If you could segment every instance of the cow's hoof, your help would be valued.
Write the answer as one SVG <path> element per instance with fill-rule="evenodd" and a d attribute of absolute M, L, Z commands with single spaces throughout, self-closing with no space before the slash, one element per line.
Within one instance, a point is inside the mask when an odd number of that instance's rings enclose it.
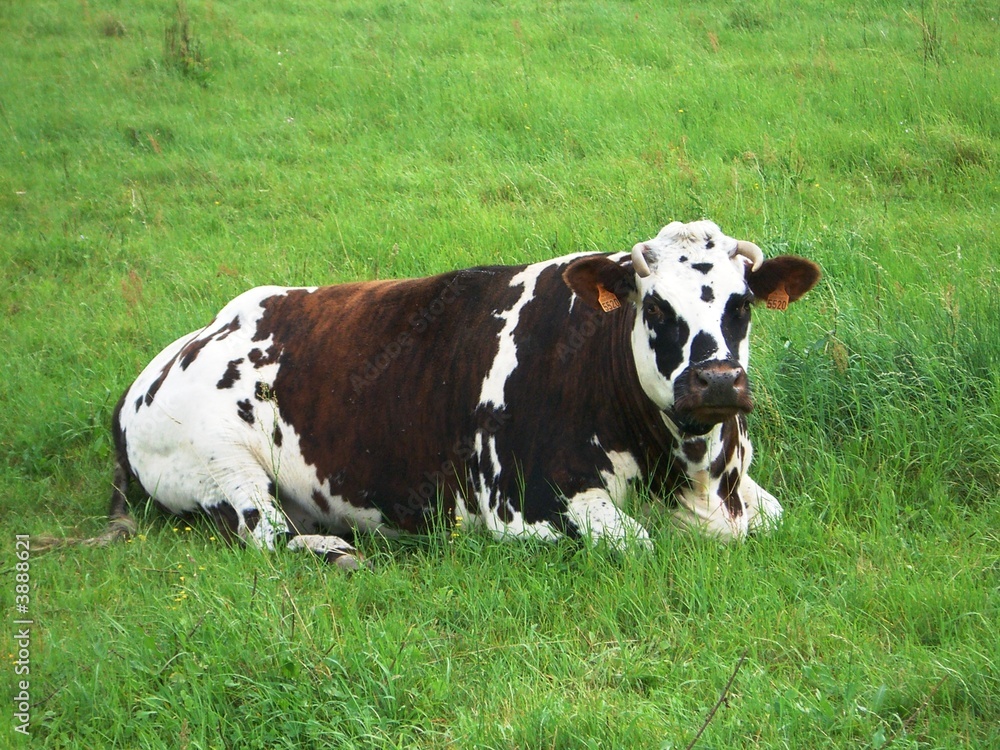
<path fill-rule="evenodd" d="M 324 559 L 329 563 L 334 564 L 341 569 L 351 573 L 361 570 L 373 570 L 374 566 L 371 562 L 360 557 L 360 555 L 327 553 Z"/>
<path fill-rule="evenodd" d="M 335 565 L 345 571 L 352 572 L 364 568 L 371 568 L 371 564 L 363 559 L 359 552 L 351 545 L 340 537 L 317 535 L 298 535 L 288 541 L 288 549 L 293 550 L 306 549 L 320 557 L 326 562 Z"/>

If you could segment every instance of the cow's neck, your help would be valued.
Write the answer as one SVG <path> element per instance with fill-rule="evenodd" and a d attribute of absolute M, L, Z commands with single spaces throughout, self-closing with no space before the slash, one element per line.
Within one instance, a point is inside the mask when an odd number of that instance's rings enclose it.
<path fill-rule="evenodd" d="M 616 316 L 609 339 L 611 354 L 610 381 L 604 385 L 608 392 L 618 394 L 620 403 L 615 415 L 630 447 L 640 465 L 643 475 L 661 485 L 672 468 L 672 450 L 678 443 L 663 421 L 662 413 L 653 401 L 646 395 L 639 380 L 631 344 L 631 335 L 636 312 L 630 307 L 624 315 Z"/>

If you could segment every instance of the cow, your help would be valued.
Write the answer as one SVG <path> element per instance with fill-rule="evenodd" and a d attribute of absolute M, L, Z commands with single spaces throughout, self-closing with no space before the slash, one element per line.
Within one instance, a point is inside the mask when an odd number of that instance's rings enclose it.
<path fill-rule="evenodd" d="M 316 287 L 257 287 L 234 298 L 208 325 L 177 340 L 157 355 L 128 388 L 112 414 L 116 458 L 108 534 L 118 538 L 134 531 L 126 495 L 131 479 L 171 514 L 207 513 L 227 539 L 273 550 L 279 540 L 352 570 L 363 558 L 345 537 L 357 532 L 421 532 L 440 524 L 484 527 L 498 537 L 575 538 L 616 548 L 650 546 L 649 532 L 621 508 L 631 485 L 639 481 L 666 504 L 676 524 L 729 541 L 772 526 L 781 515 L 782 505 L 748 476 L 752 453 L 746 417 L 753 407 L 748 373 L 751 306 L 758 302 L 782 309 L 814 287 L 821 273 L 815 262 L 789 255 L 766 260 L 756 244 L 729 238 L 713 222 L 672 223 L 628 252 L 582 252 L 526 265 L 478 267 L 417 279 L 368 281 Z"/>

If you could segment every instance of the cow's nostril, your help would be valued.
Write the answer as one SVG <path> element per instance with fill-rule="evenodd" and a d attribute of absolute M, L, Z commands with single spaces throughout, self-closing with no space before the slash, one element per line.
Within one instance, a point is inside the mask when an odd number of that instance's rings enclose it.
<path fill-rule="evenodd" d="M 746 375 L 742 367 L 726 364 L 714 363 L 695 369 L 696 382 L 696 387 L 708 391 L 724 390 L 744 387 L 746 380 Z"/>

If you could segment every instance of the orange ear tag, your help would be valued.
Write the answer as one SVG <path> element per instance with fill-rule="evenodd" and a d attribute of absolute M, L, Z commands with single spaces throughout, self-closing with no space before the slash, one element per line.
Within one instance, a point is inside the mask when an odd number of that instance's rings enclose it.
<path fill-rule="evenodd" d="M 789 297 L 785 290 L 783 285 L 780 285 L 768 295 L 766 302 L 767 309 L 783 311 L 787 309 L 789 301 Z"/>
<path fill-rule="evenodd" d="M 617 296 L 605 289 L 602 285 L 598 285 L 598 301 L 604 312 L 610 312 L 621 307 L 621 304 L 617 297 Z"/>

